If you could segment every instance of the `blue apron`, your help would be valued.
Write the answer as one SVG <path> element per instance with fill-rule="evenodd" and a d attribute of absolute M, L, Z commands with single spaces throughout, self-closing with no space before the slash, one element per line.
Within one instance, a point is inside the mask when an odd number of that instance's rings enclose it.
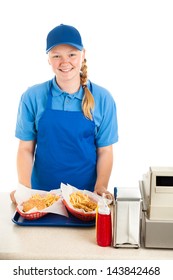
<path fill-rule="evenodd" d="M 31 179 L 31 184 L 33 189 L 38 189 L 47 191 L 60 187 L 61 182 L 70 184 L 80 189 L 85 189 L 90 191 L 94 190 L 96 179 L 96 157 L 95 134 L 95 125 L 94 121 L 88 120 L 83 114 L 83 112 L 78 111 L 74 111 L 52 110 L 52 101 L 51 84 L 50 86 L 46 108 L 38 123 L 37 144 L 36 146 L 35 159 Z"/>

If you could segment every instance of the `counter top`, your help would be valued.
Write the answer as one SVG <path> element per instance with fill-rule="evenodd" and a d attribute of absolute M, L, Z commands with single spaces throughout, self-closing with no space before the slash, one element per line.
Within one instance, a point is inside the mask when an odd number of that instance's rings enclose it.
<path fill-rule="evenodd" d="M 84 228 L 62 227 L 50 227 L 20 226 L 13 223 L 12 220 L 15 210 L 14 206 L 10 200 L 9 193 L 0 193 L 0 260 L 18 260 L 22 259 L 25 260 L 29 259 L 42 260 L 78 260 L 76 259 L 85 260 L 125 260 L 136 259 L 140 260 L 147 259 L 145 260 L 154 259 L 160 260 L 167 259 L 173 259 L 173 250 L 169 249 L 151 249 L 140 247 L 139 249 L 129 248 L 100 247 L 96 244 L 95 231 L 95 227 Z"/>

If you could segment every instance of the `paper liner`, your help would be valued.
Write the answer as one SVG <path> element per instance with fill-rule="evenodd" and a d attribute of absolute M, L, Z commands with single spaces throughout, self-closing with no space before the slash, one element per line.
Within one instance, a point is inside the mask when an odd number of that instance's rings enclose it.
<path fill-rule="evenodd" d="M 62 198 L 61 191 L 60 189 L 55 189 L 50 191 L 50 192 L 33 189 L 28 188 L 20 184 L 19 184 L 17 189 L 15 193 L 15 197 L 17 204 L 16 212 L 17 211 L 18 211 L 20 215 L 26 219 L 30 219 L 31 220 L 40 218 L 45 215 L 49 213 L 52 213 L 62 215 L 68 217 L 68 213 L 66 209 L 66 208 L 62 202 Z M 61 197 L 50 206 L 42 210 L 38 210 L 35 208 L 34 208 L 27 212 L 23 212 L 23 208 L 22 204 L 23 202 L 28 200 L 32 195 L 38 194 L 43 195 L 47 195 L 45 194 L 50 193 L 55 194 L 60 196 Z"/>

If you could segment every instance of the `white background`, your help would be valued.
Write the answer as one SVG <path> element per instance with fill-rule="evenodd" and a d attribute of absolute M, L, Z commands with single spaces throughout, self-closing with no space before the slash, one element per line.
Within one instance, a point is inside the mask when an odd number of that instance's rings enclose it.
<path fill-rule="evenodd" d="M 94 82 L 110 90 L 115 99 L 117 106 L 119 129 L 119 143 L 114 145 L 114 165 L 109 187 L 111 191 L 114 186 L 123 187 L 136 187 L 143 174 L 147 172 L 149 167 L 153 165 L 162 166 L 173 166 L 173 112 L 172 108 L 173 78 L 173 10 L 172 1 L 136 0 L 105 1 L 101 0 L 86 1 L 76 0 L 51 0 L 47 1 L 41 0 L 7 0 L 0 3 L 0 71 L 1 95 L 0 122 L 1 126 L 0 155 L 1 170 L 0 175 L 0 185 L 1 191 L 11 191 L 17 186 L 16 161 L 16 156 L 18 141 L 14 135 L 18 105 L 21 94 L 30 86 L 52 78 L 53 74 L 47 62 L 47 57 L 45 53 L 47 33 L 53 28 L 61 23 L 73 25 L 80 31 L 86 51 L 89 71 L 89 78 Z"/>

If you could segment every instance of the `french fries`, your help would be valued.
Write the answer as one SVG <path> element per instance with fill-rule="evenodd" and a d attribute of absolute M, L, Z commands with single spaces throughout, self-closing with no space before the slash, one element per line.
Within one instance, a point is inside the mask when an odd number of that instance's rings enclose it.
<path fill-rule="evenodd" d="M 89 197 L 87 194 L 83 194 L 82 192 L 78 191 L 74 192 L 70 195 L 70 201 L 74 208 L 81 209 L 82 209 L 86 212 L 90 212 L 95 211 L 96 207 L 97 207 L 97 203 L 90 198 Z"/>
<path fill-rule="evenodd" d="M 39 194 L 32 195 L 30 199 L 24 202 L 23 201 L 22 207 L 23 205 L 23 212 L 27 212 L 36 206 L 37 210 L 41 210 L 50 206 L 56 201 L 60 198 L 60 196 L 53 194 L 49 193 L 43 196 L 42 196 Z"/>

